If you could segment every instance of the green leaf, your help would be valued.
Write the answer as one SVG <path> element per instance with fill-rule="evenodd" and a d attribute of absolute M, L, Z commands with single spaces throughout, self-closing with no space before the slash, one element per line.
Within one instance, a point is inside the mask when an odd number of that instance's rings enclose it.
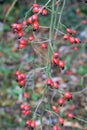
<path fill-rule="evenodd" d="M 39 97 L 39 94 L 37 93 L 33 93 L 31 97 L 33 99 L 31 100 L 37 101 Z"/>

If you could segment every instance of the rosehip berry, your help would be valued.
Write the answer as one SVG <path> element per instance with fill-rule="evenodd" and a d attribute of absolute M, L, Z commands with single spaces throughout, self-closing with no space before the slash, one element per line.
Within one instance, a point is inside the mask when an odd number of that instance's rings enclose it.
<path fill-rule="evenodd" d="M 53 88 L 57 89 L 58 87 L 58 83 L 56 82 L 53 83 Z"/>
<path fill-rule="evenodd" d="M 18 32 L 18 36 L 20 39 L 23 35 L 23 32 L 21 31 L 22 32 Z"/>
<path fill-rule="evenodd" d="M 33 36 L 29 36 L 28 39 L 29 41 L 33 41 L 34 39 L 34 37 Z"/>
<path fill-rule="evenodd" d="M 39 29 L 39 24 L 36 20 L 32 25 L 33 29 L 35 30 Z"/>
<path fill-rule="evenodd" d="M 26 123 L 26 125 L 30 126 L 31 125 L 31 121 L 29 120 L 27 120 Z"/>
<path fill-rule="evenodd" d="M 34 127 L 35 129 L 36 125 L 35 121 L 31 121 L 30 125 L 33 129 Z"/>
<path fill-rule="evenodd" d="M 12 24 L 11 27 L 12 29 L 16 29 L 17 25 L 16 23 Z"/>
<path fill-rule="evenodd" d="M 54 112 L 58 112 L 58 110 L 56 106 L 54 105 L 53 104 L 52 109 Z"/>
<path fill-rule="evenodd" d="M 68 113 L 67 116 L 69 118 L 73 118 L 74 117 L 72 113 Z"/>
<path fill-rule="evenodd" d="M 24 80 L 20 80 L 22 81 L 19 81 L 19 86 L 22 87 L 25 85 L 25 81 Z"/>
<path fill-rule="evenodd" d="M 82 24 L 85 24 L 83 25 L 87 24 L 87 21 L 86 20 L 82 20 Z"/>
<path fill-rule="evenodd" d="M 43 44 L 42 42 L 41 47 L 45 49 L 46 47 L 47 49 L 47 46 L 44 42 Z"/>
<path fill-rule="evenodd" d="M 53 58 L 53 64 L 59 65 L 59 60 L 55 58 Z"/>
<path fill-rule="evenodd" d="M 32 24 L 33 22 L 32 16 L 31 18 L 30 16 L 27 20 L 28 24 Z"/>
<path fill-rule="evenodd" d="M 72 34 L 72 30 L 70 28 L 66 28 L 66 32 L 70 34 Z"/>
<path fill-rule="evenodd" d="M 66 33 L 63 38 L 65 39 L 63 40 L 68 40 L 69 38 L 69 37 Z"/>
<path fill-rule="evenodd" d="M 25 45 L 21 44 L 19 44 L 18 48 L 21 49 L 25 48 Z"/>
<path fill-rule="evenodd" d="M 75 43 L 79 43 L 77 44 L 81 43 L 81 42 L 79 38 L 75 38 Z"/>
<path fill-rule="evenodd" d="M 38 13 L 39 12 L 39 8 L 38 7 L 34 7 L 32 10 L 33 13 Z"/>
<path fill-rule="evenodd" d="M 25 44 L 27 43 L 25 39 L 21 39 L 19 42 L 19 44 L 23 45 L 27 45 Z"/>
<path fill-rule="evenodd" d="M 53 55 L 54 58 L 59 58 L 60 56 L 61 55 L 57 52 L 56 51 Z"/>
<path fill-rule="evenodd" d="M 53 82 L 51 79 L 47 79 L 46 83 L 48 86 L 52 86 Z"/>
<path fill-rule="evenodd" d="M 64 123 L 64 119 L 61 117 L 59 117 L 58 120 L 59 124 L 63 125 Z"/>
<path fill-rule="evenodd" d="M 39 15 L 36 14 L 32 15 L 32 19 L 33 21 L 37 21 L 38 20 L 38 16 Z"/>
<path fill-rule="evenodd" d="M 21 24 L 17 24 L 16 29 L 19 31 L 23 30 L 22 29 L 22 25 Z"/>
<path fill-rule="evenodd" d="M 43 9 L 41 13 L 42 13 L 42 15 L 46 16 L 48 13 L 49 12 L 45 9 Z"/>
<path fill-rule="evenodd" d="M 69 37 L 69 40 L 71 44 L 75 43 L 75 38 L 73 37 Z"/>
<path fill-rule="evenodd" d="M 52 129 L 53 130 L 58 130 L 58 128 L 55 124 Z"/>
<path fill-rule="evenodd" d="M 80 9 L 77 8 L 76 10 L 76 14 L 80 14 L 80 12 L 81 14 Z"/>
<path fill-rule="evenodd" d="M 23 95 L 24 98 L 28 98 L 29 96 L 30 95 L 26 92 L 24 92 Z"/>
<path fill-rule="evenodd" d="M 72 94 L 68 91 L 64 93 L 64 98 L 68 100 L 72 98 Z"/>
<path fill-rule="evenodd" d="M 16 76 L 20 75 L 20 71 L 18 69 L 15 74 Z"/>
<path fill-rule="evenodd" d="M 36 3 L 35 2 L 32 6 L 34 7 L 32 8 L 40 6 Z"/>
<path fill-rule="evenodd" d="M 63 98 L 59 98 L 57 103 L 59 103 L 57 104 L 61 106 L 64 105 L 64 99 Z"/>
<path fill-rule="evenodd" d="M 58 64 L 60 68 L 64 68 L 64 61 L 61 60 L 60 59 Z"/>

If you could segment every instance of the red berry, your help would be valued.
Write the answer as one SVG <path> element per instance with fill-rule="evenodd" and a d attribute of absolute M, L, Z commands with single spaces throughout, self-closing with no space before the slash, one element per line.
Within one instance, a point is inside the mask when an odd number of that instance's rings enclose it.
<path fill-rule="evenodd" d="M 66 33 L 63 38 L 65 39 L 63 40 L 68 40 L 69 38 L 69 37 Z"/>
<path fill-rule="evenodd" d="M 56 82 L 53 83 L 53 88 L 57 89 L 58 87 L 58 83 Z"/>
<path fill-rule="evenodd" d="M 81 42 L 79 38 L 75 38 L 75 43 L 79 43 L 77 44 L 81 43 Z"/>
<path fill-rule="evenodd" d="M 60 56 L 61 55 L 57 52 L 56 51 L 53 55 L 54 58 L 59 58 Z"/>
<path fill-rule="evenodd" d="M 27 43 L 25 39 L 21 39 L 19 42 L 19 44 L 26 45 L 26 43 Z"/>
<path fill-rule="evenodd" d="M 38 13 L 39 12 L 39 8 L 38 7 L 34 7 L 32 10 L 33 13 Z"/>
<path fill-rule="evenodd" d="M 55 58 L 53 58 L 53 64 L 59 65 L 59 60 Z"/>
<path fill-rule="evenodd" d="M 23 93 L 24 98 L 28 98 L 29 96 L 30 95 L 26 92 Z"/>
<path fill-rule="evenodd" d="M 35 129 L 36 125 L 35 121 L 31 121 L 30 125 L 33 129 L 34 127 Z"/>
<path fill-rule="evenodd" d="M 60 59 L 58 64 L 60 68 L 64 68 L 64 61 L 61 60 Z"/>
<path fill-rule="evenodd" d="M 32 16 L 31 18 L 30 16 L 27 20 L 28 24 L 32 24 L 33 22 Z"/>
<path fill-rule="evenodd" d="M 21 24 L 17 24 L 16 29 L 19 31 L 23 30 L 22 29 L 22 25 Z"/>
<path fill-rule="evenodd" d="M 64 99 L 63 98 L 59 98 L 58 101 L 58 105 L 64 105 Z"/>
<path fill-rule="evenodd" d="M 22 32 L 18 32 L 18 36 L 20 39 L 23 35 L 23 32 L 21 31 Z"/>
<path fill-rule="evenodd" d="M 33 21 L 37 21 L 38 20 L 38 16 L 39 15 L 36 14 L 32 15 L 32 19 Z"/>
<path fill-rule="evenodd" d="M 56 106 L 54 105 L 53 104 L 52 109 L 54 112 L 58 112 L 58 110 Z"/>
<path fill-rule="evenodd" d="M 32 6 L 34 7 L 32 8 L 40 6 L 36 3 L 35 2 Z"/>
<path fill-rule="evenodd" d="M 42 15 L 46 16 L 48 13 L 49 12 L 45 9 L 42 10 Z"/>
<path fill-rule="evenodd" d="M 19 44 L 18 48 L 21 49 L 25 48 L 25 45 L 21 44 Z"/>
<path fill-rule="evenodd" d="M 87 21 L 86 20 L 82 20 L 82 24 L 85 24 L 83 25 L 87 24 Z"/>
<path fill-rule="evenodd" d="M 53 130 L 58 130 L 58 128 L 55 124 L 52 129 Z"/>
<path fill-rule="evenodd" d="M 68 91 L 64 93 L 64 98 L 67 99 L 71 99 L 72 98 L 72 94 Z"/>
<path fill-rule="evenodd" d="M 19 86 L 22 87 L 25 85 L 25 81 L 24 80 L 20 80 L 22 81 L 19 81 Z"/>
<path fill-rule="evenodd" d="M 20 75 L 20 71 L 18 69 L 15 74 L 16 74 L 16 76 Z"/>
<path fill-rule="evenodd" d="M 71 44 L 75 43 L 75 38 L 73 37 L 69 37 L 69 40 Z"/>
<path fill-rule="evenodd" d="M 16 29 L 17 25 L 16 23 L 12 24 L 11 27 L 12 29 Z"/>
<path fill-rule="evenodd" d="M 72 30 L 70 28 L 66 28 L 66 32 L 70 34 L 72 33 Z"/>
<path fill-rule="evenodd" d="M 39 24 L 36 20 L 32 25 L 33 29 L 35 30 L 39 29 Z"/>
<path fill-rule="evenodd" d="M 80 14 L 80 12 L 81 14 L 80 9 L 77 8 L 76 10 L 76 14 Z"/>
<path fill-rule="evenodd" d="M 73 118 L 74 117 L 72 113 L 68 113 L 67 116 L 69 118 Z"/>
<path fill-rule="evenodd" d="M 47 49 L 47 46 L 44 42 L 43 44 L 42 42 L 41 47 L 45 49 L 46 47 Z"/>
<path fill-rule="evenodd" d="M 26 123 L 26 125 L 30 126 L 31 125 L 31 121 L 29 120 L 27 120 Z"/>
<path fill-rule="evenodd" d="M 53 82 L 51 79 L 47 79 L 46 84 L 50 86 L 54 83 Z"/>
<path fill-rule="evenodd" d="M 29 41 L 33 41 L 34 39 L 34 37 L 33 36 L 29 36 L 28 39 Z"/>
<path fill-rule="evenodd" d="M 64 119 L 61 117 L 59 117 L 58 120 L 59 124 L 63 125 L 64 123 Z"/>

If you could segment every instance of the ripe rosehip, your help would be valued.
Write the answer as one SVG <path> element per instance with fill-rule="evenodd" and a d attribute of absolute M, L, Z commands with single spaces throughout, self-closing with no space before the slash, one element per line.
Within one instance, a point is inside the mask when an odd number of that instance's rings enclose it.
<path fill-rule="evenodd" d="M 17 24 L 16 29 L 19 31 L 23 30 L 22 29 L 22 25 L 21 24 Z"/>
<path fill-rule="evenodd" d="M 19 44 L 18 48 L 21 49 L 25 48 L 25 45 L 21 44 Z"/>
<path fill-rule="evenodd" d="M 53 64 L 58 65 L 59 65 L 59 60 L 55 58 L 52 59 Z"/>
<path fill-rule="evenodd" d="M 52 86 L 53 82 L 51 79 L 47 79 L 46 83 L 48 86 Z"/>
<path fill-rule="evenodd" d="M 43 9 L 41 13 L 42 13 L 42 15 L 46 16 L 48 13 L 49 12 L 45 9 Z"/>
<path fill-rule="evenodd" d="M 86 20 L 82 20 L 82 24 L 85 24 L 83 25 L 87 24 L 87 21 Z"/>
<path fill-rule="evenodd" d="M 32 10 L 33 13 L 38 13 L 39 12 L 39 8 L 38 7 L 34 7 Z"/>
<path fill-rule="evenodd" d="M 28 39 L 29 41 L 33 41 L 34 39 L 34 37 L 33 36 L 29 36 Z"/>
<path fill-rule="evenodd" d="M 64 105 L 64 99 L 63 98 L 59 98 L 57 103 L 59 103 L 57 104 L 61 106 Z"/>
<path fill-rule="evenodd" d="M 42 42 L 41 47 L 45 49 L 46 47 L 47 49 L 47 46 L 44 42 L 43 44 Z"/>
<path fill-rule="evenodd" d="M 30 95 L 26 92 L 24 92 L 23 95 L 24 98 L 28 98 L 29 96 Z"/>
<path fill-rule="evenodd" d="M 12 24 L 11 27 L 12 29 L 16 29 L 17 25 L 16 23 Z"/>
<path fill-rule="evenodd" d="M 33 129 L 34 127 L 35 129 L 36 125 L 35 121 L 31 121 L 30 125 Z"/>
<path fill-rule="evenodd" d="M 40 6 L 36 3 L 35 2 L 32 6 L 34 7 L 32 8 Z"/>
<path fill-rule="evenodd" d="M 58 128 L 55 124 L 52 129 L 53 130 L 58 130 Z"/>
<path fill-rule="evenodd" d="M 22 81 L 19 81 L 19 86 L 22 87 L 25 85 L 25 81 L 24 80 L 20 80 Z"/>
<path fill-rule="evenodd" d="M 75 43 L 75 38 L 73 37 L 69 37 L 69 40 L 71 44 Z"/>
<path fill-rule="evenodd" d="M 64 98 L 68 100 L 72 98 L 72 94 L 68 91 L 64 93 Z"/>
<path fill-rule="evenodd" d="M 73 118 L 74 117 L 72 113 L 68 113 L 67 116 L 69 118 Z"/>
<path fill-rule="evenodd" d="M 36 20 L 32 25 L 33 29 L 35 30 L 39 29 L 39 24 Z"/>
<path fill-rule="evenodd" d="M 38 20 L 38 16 L 39 15 L 36 14 L 32 15 L 32 19 L 33 21 L 37 21 Z"/>
<path fill-rule="evenodd" d="M 20 75 L 20 71 L 18 69 L 15 74 L 16 76 Z"/>
<path fill-rule="evenodd" d="M 64 119 L 61 117 L 59 117 L 58 120 L 59 124 L 63 125 L 64 123 Z"/>
<path fill-rule="evenodd" d="M 61 60 L 60 59 L 58 64 L 60 68 L 64 68 L 64 61 Z"/>
<path fill-rule="evenodd" d="M 21 39 L 19 42 L 19 44 L 23 45 L 27 45 L 25 44 L 27 43 L 25 39 Z"/>
<path fill-rule="evenodd" d="M 72 30 L 70 28 L 66 28 L 66 32 L 70 34 L 72 34 Z"/>
<path fill-rule="evenodd" d="M 32 24 L 33 22 L 32 16 L 31 18 L 30 16 L 27 20 L 28 24 Z"/>
<path fill-rule="evenodd" d="M 76 14 L 80 14 L 80 12 L 81 14 L 80 9 L 77 8 L 76 10 Z"/>
<path fill-rule="evenodd" d="M 58 83 L 56 82 L 53 83 L 53 88 L 57 89 L 58 87 Z"/>
<path fill-rule="evenodd" d="M 81 42 L 79 38 L 75 38 L 75 43 L 79 43 L 77 44 L 81 43 Z"/>
<path fill-rule="evenodd" d="M 29 120 L 27 120 L 26 123 L 26 125 L 30 126 L 31 125 L 31 121 Z"/>
<path fill-rule="evenodd" d="M 54 112 L 58 112 L 58 110 L 56 106 L 54 105 L 53 104 L 52 109 Z"/>
<path fill-rule="evenodd" d="M 63 38 L 65 39 L 63 40 L 68 40 L 69 38 L 69 37 L 66 33 Z"/>
<path fill-rule="evenodd" d="M 19 38 L 21 38 L 23 36 L 23 32 L 22 31 L 17 33 Z"/>
<path fill-rule="evenodd" d="M 53 58 L 59 58 L 60 56 L 61 55 L 57 52 L 56 51 L 53 55 Z"/>

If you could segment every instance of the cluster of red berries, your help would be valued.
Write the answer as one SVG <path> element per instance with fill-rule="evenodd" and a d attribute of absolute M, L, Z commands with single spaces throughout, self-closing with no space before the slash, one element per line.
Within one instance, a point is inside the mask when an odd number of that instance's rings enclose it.
<path fill-rule="evenodd" d="M 36 122 L 35 121 L 27 120 L 26 121 L 26 126 L 33 129 L 36 128 Z"/>
<path fill-rule="evenodd" d="M 50 79 L 47 79 L 46 81 L 46 85 L 47 85 L 56 89 L 58 89 L 58 83 L 60 82 L 54 82 Z"/>
<path fill-rule="evenodd" d="M 54 65 L 56 65 L 63 69 L 64 69 L 64 61 L 59 59 L 60 58 L 60 54 L 57 52 L 55 52 L 52 56 L 51 64 L 52 63 Z"/>
<path fill-rule="evenodd" d="M 20 72 L 21 71 L 16 71 L 16 80 L 21 88 L 22 87 L 25 85 L 25 81 L 26 75 L 25 74 Z"/>
<path fill-rule="evenodd" d="M 64 35 L 64 40 L 67 40 L 72 44 L 76 43 L 79 44 L 81 43 L 80 39 L 76 37 L 70 35 L 75 34 L 76 34 L 76 30 L 72 30 L 69 28 L 66 29 L 67 34 Z"/>
<path fill-rule="evenodd" d="M 24 26 L 28 26 L 31 25 L 34 32 L 35 31 L 39 29 L 38 14 L 36 13 L 39 13 L 43 15 L 44 16 L 45 16 L 49 13 L 48 12 L 47 10 L 42 8 L 42 7 L 37 4 L 33 4 L 32 9 L 32 11 L 33 15 L 28 18 L 28 19 L 23 21 L 22 24 L 16 23 L 12 24 L 11 27 L 15 33 L 16 33 L 18 37 L 20 40 L 19 41 L 19 43 L 18 48 L 21 49 L 26 47 L 27 41 L 28 40 L 29 42 L 30 40 L 30 42 L 34 40 L 34 37 L 33 36 L 29 36 L 27 40 L 25 39 L 24 38 L 22 39 L 19 38 L 22 38 L 24 36 L 23 29 Z M 44 45 L 41 46 L 44 48 L 46 48 L 46 46 Z"/>
<path fill-rule="evenodd" d="M 27 104 L 21 104 L 20 107 L 21 113 L 24 115 L 29 115 L 30 113 L 30 106 Z"/>

